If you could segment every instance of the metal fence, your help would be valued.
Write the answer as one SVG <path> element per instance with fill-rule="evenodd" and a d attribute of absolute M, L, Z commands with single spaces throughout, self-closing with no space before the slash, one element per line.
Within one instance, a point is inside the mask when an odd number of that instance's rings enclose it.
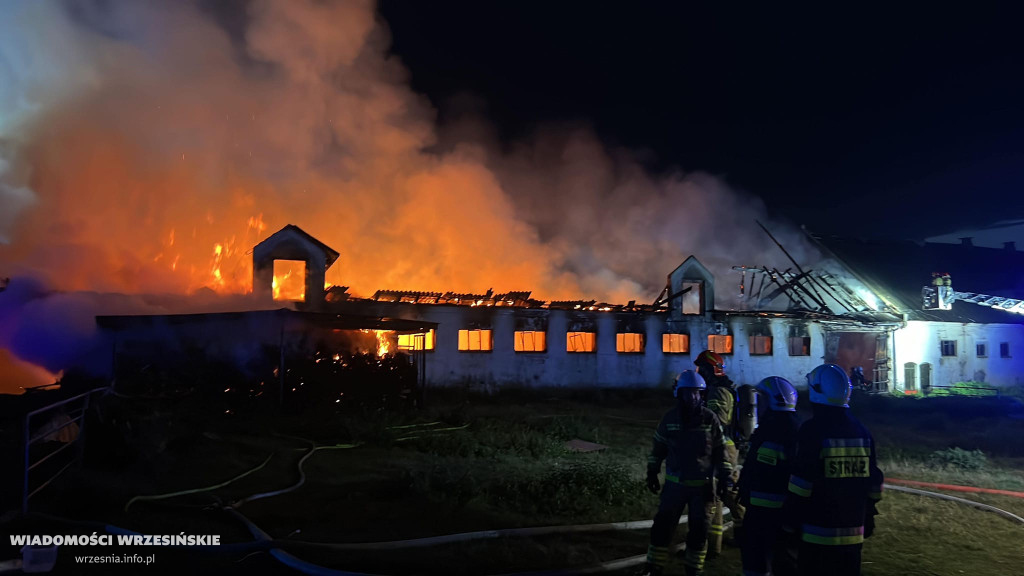
<path fill-rule="evenodd" d="M 22 492 L 22 513 L 28 513 L 30 499 L 49 485 L 69 468 L 81 460 L 84 448 L 85 416 L 89 408 L 91 396 L 109 388 L 101 387 L 54 403 L 30 412 L 24 418 L 24 462 Z"/>

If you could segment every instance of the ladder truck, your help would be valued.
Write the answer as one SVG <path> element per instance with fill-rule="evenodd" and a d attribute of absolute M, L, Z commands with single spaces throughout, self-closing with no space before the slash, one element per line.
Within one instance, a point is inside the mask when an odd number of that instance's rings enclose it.
<path fill-rule="evenodd" d="M 976 304 L 1006 311 L 1024 314 L 1024 300 L 1015 299 L 979 293 L 954 291 L 951 285 L 951 280 L 948 273 L 933 273 L 932 285 L 922 287 L 923 310 L 951 310 L 953 302 L 957 301 L 970 302 Z"/>

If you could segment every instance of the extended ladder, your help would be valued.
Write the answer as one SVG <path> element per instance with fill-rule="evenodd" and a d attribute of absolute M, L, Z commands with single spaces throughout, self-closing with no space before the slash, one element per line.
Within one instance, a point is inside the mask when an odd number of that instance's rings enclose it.
<path fill-rule="evenodd" d="M 954 292 L 955 300 L 970 302 L 977 304 L 1011 312 L 1024 313 L 1024 300 L 1014 299 L 984 294 L 965 292 Z"/>

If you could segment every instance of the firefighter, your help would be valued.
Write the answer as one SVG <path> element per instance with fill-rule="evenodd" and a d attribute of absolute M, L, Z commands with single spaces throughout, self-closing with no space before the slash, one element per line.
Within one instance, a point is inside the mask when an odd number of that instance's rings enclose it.
<path fill-rule="evenodd" d="M 808 374 L 809 395 L 813 410 L 813 417 L 802 424 L 798 433 L 796 457 L 792 469 L 784 512 L 787 528 L 800 534 L 799 553 L 799 575 L 808 576 L 827 574 L 834 576 L 859 576 L 863 539 L 871 536 L 874 529 L 875 504 L 881 499 L 883 476 L 877 465 L 874 441 L 867 429 L 849 413 L 849 402 L 852 386 L 844 370 L 835 364 L 823 364 Z"/>
<path fill-rule="evenodd" d="M 862 366 L 853 366 L 850 377 L 852 386 L 856 389 L 865 390 L 869 390 Z"/>
<path fill-rule="evenodd" d="M 708 385 L 706 405 L 717 416 L 723 427 L 725 438 L 725 458 L 734 471 L 738 472 L 739 454 L 734 438 L 736 430 L 734 420 L 736 393 L 733 383 L 725 374 L 723 357 L 711 350 L 703 350 L 694 362 L 698 372 Z M 710 528 L 710 550 L 713 556 L 721 552 L 723 532 L 723 505 L 728 506 L 732 516 L 734 528 L 733 535 L 739 534 L 742 529 L 743 511 L 737 500 L 734 485 L 738 478 L 735 473 L 714 490 L 715 498 L 712 520 Z"/>
<path fill-rule="evenodd" d="M 652 452 L 648 458 L 646 483 L 649 490 L 656 494 L 661 491 L 660 504 L 653 521 L 646 565 L 639 574 L 658 576 L 662 573 L 669 556 L 669 548 L 675 528 L 685 508 L 688 514 L 688 525 L 684 563 L 686 574 L 692 576 L 702 574 L 707 550 L 708 534 L 708 518 L 713 500 L 713 477 L 725 478 L 731 475 L 732 469 L 724 459 L 724 440 L 721 426 L 716 416 L 702 405 L 701 394 L 707 388 L 703 378 L 691 369 L 678 375 L 673 389 L 676 405 L 663 416 L 654 435 Z M 665 482 L 663 490 L 659 481 L 659 474 L 665 460 Z"/>
<path fill-rule="evenodd" d="M 739 487 L 740 502 L 746 507 L 741 545 L 741 557 L 744 576 L 790 576 L 796 574 L 794 551 L 788 536 L 782 529 L 782 508 L 786 497 L 791 465 L 796 455 L 796 441 L 799 423 L 796 412 L 797 392 L 789 381 L 780 377 L 773 376 L 762 379 L 756 386 L 759 417 L 759 425 L 751 438 L 750 447 L 740 476 Z"/>

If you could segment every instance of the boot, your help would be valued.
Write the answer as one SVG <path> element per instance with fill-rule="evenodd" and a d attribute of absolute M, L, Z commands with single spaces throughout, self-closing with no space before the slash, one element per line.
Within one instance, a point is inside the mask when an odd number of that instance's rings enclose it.
<path fill-rule="evenodd" d="M 663 572 L 663 567 L 647 562 L 641 570 L 635 573 L 635 576 L 662 576 Z"/>

